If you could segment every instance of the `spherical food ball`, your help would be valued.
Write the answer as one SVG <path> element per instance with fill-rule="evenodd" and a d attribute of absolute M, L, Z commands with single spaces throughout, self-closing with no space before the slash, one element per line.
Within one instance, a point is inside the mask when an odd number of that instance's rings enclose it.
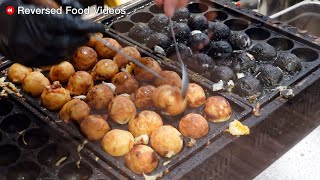
<path fill-rule="evenodd" d="M 80 70 L 87 71 L 92 69 L 97 62 L 98 60 L 98 56 L 95 50 L 90 47 L 86 46 L 82 46 L 77 49 L 73 57 L 74 66 L 76 70 Z"/>
<path fill-rule="evenodd" d="M 256 44 L 250 49 L 249 48 L 249 53 L 253 55 L 254 56 L 256 60 L 261 61 L 273 61 L 276 56 L 276 51 L 274 47 L 265 42 L 261 42 Z"/>
<path fill-rule="evenodd" d="M 109 125 L 103 117 L 98 115 L 89 115 L 82 120 L 80 125 L 81 131 L 89 140 L 98 140 L 104 137 L 107 132 L 111 129 Z"/>
<path fill-rule="evenodd" d="M 148 27 L 149 26 L 151 30 L 153 30 L 157 32 L 163 32 L 163 31 L 169 23 L 169 18 L 164 14 L 159 14 L 155 15 L 148 23 Z"/>
<path fill-rule="evenodd" d="M 175 37 L 179 42 L 179 40 L 182 41 L 187 40 L 191 34 L 191 30 L 189 26 L 185 23 L 181 23 L 183 22 L 179 23 L 174 23 L 172 29 L 173 27 L 174 35 L 175 33 Z M 170 38 L 174 38 L 172 36 L 172 33 L 169 33 Z M 169 30 L 170 32 L 172 31 L 170 30 Z"/>
<path fill-rule="evenodd" d="M 75 73 L 75 70 L 73 66 L 70 62 L 66 61 L 64 61 L 59 64 L 52 66 L 50 70 L 49 77 L 51 81 L 59 81 L 60 83 L 64 83 L 68 82 L 69 78 Z"/>
<path fill-rule="evenodd" d="M 131 99 L 134 103 L 137 108 L 144 109 L 148 109 L 154 107 L 153 101 L 152 100 L 152 96 L 156 88 L 154 86 L 150 85 L 145 85 L 147 86 L 141 86 L 135 93 L 131 95 Z"/>
<path fill-rule="evenodd" d="M 138 146 L 134 146 L 128 154 L 126 154 L 125 159 L 125 165 L 136 174 L 146 174 L 150 173 L 157 168 L 159 160 L 159 158 L 153 149 L 148 146 L 144 145 L 136 145 Z"/>
<path fill-rule="evenodd" d="M 169 37 L 166 35 L 162 33 L 156 33 L 152 34 L 146 44 L 147 47 L 151 49 L 154 49 L 155 46 L 159 46 L 163 48 L 164 49 L 165 49 L 169 48 L 172 43 Z"/>
<path fill-rule="evenodd" d="M 290 73 L 291 74 L 292 74 L 301 70 L 302 68 L 301 62 L 299 58 L 295 55 L 291 53 L 280 52 L 276 58 L 274 64 L 275 65 L 282 69 L 282 70 Z"/>
<path fill-rule="evenodd" d="M 73 75 L 71 76 L 67 85 L 66 89 L 69 91 L 70 91 L 71 95 L 86 95 L 89 90 L 93 87 L 94 83 L 92 76 L 87 72 L 85 71 L 78 71 Z"/>
<path fill-rule="evenodd" d="M 108 80 L 110 79 L 118 73 L 119 69 L 118 70 L 118 65 L 113 61 L 109 59 L 103 59 L 99 61 L 98 62 L 94 67 L 92 71 L 92 75 L 94 79 L 99 80 Z"/>
<path fill-rule="evenodd" d="M 90 107 L 83 101 L 79 99 L 72 99 L 72 100 L 63 105 L 63 106 L 59 113 L 59 117 L 67 123 L 68 123 L 71 121 L 80 121 L 86 117 L 90 114 Z"/>
<path fill-rule="evenodd" d="M 249 36 L 245 33 L 241 31 L 232 31 L 230 34 L 228 41 L 234 50 L 243 50 L 247 48 L 251 45 L 251 40 Z"/>
<path fill-rule="evenodd" d="M 23 65 L 18 63 L 15 63 L 9 67 L 8 70 L 8 78 L 11 82 L 16 83 L 22 83 L 23 79 L 30 73 L 32 72 L 32 69 Z"/>
<path fill-rule="evenodd" d="M 144 110 L 146 111 L 141 111 L 134 119 L 130 120 L 128 126 L 129 130 L 133 135 L 135 137 L 145 134 L 147 134 L 149 137 L 153 131 L 157 129 L 163 125 L 162 119 L 156 112 L 152 111 Z"/>
<path fill-rule="evenodd" d="M 134 47 L 129 46 L 124 48 L 120 51 L 123 53 L 135 59 L 140 59 L 141 57 L 140 52 Z M 125 57 L 120 54 L 117 54 L 113 59 L 116 64 L 117 64 L 119 68 L 122 68 L 126 67 L 126 66 L 130 61 Z"/>
<path fill-rule="evenodd" d="M 25 92 L 29 93 L 33 96 L 40 96 L 43 91 L 45 88 L 45 86 L 50 86 L 50 81 L 40 72 L 35 72 L 37 71 L 29 73 L 23 80 L 22 83 L 22 88 Z"/>
<path fill-rule="evenodd" d="M 190 83 L 187 90 L 186 95 L 187 105 L 192 108 L 196 108 L 199 107 L 204 104 L 206 100 L 206 96 L 205 92 L 202 87 L 197 84 L 193 83 Z"/>
<path fill-rule="evenodd" d="M 114 97 L 114 93 L 107 85 L 101 84 L 99 84 L 92 87 L 87 94 L 86 99 L 87 102 L 90 107 L 98 110 L 107 109 L 109 104 Z"/>
<path fill-rule="evenodd" d="M 130 132 L 123 130 L 118 129 L 114 129 L 106 133 L 101 142 L 102 148 L 105 152 L 112 156 L 123 156 L 127 154 L 133 147 L 134 143 L 134 138 Z"/>
<path fill-rule="evenodd" d="M 137 80 L 142 81 L 149 82 L 153 81 L 156 77 L 148 71 L 141 67 L 137 65 L 136 65 L 134 69 L 134 73 Z M 143 57 L 139 59 L 139 63 L 140 62 L 146 66 L 151 69 L 155 72 L 159 74 L 162 70 L 160 65 L 157 61 L 150 57 Z"/>
<path fill-rule="evenodd" d="M 188 39 L 188 43 L 187 43 L 190 48 L 195 52 L 201 52 L 209 45 L 210 41 L 209 37 L 206 34 L 202 33 L 197 33 L 193 35 Z"/>
<path fill-rule="evenodd" d="M 128 36 L 134 40 L 140 43 L 144 43 L 149 38 L 152 33 L 152 31 L 149 27 L 149 26 L 144 23 L 136 23 L 129 31 Z"/>
<path fill-rule="evenodd" d="M 220 96 L 213 96 L 209 98 L 208 98 L 205 104 L 204 115 L 205 118 L 213 122 L 222 122 L 226 121 L 230 119 L 232 114 L 232 110 L 230 105 L 229 103 L 224 97 Z"/>
<path fill-rule="evenodd" d="M 236 82 L 234 87 L 233 90 L 235 93 L 241 96 L 250 96 L 254 95 L 259 92 L 261 91 L 262 87 L 259 80 L 252 76 L 246 76 L 242 78 L 241 78 Z"/>
<path fill-rule="evenodd" d="M 214 68 L 213 71 L 210 72 L 210 79 L 215 82 L 217 83 L 218 82 L 221 80 L 228 82 L 229 80 L 233 80 L 235 76 L 234 71 L 233 73 L 232 69 L 227 66 L 218 66 Z"/>
<path fill-rule="evenodd" d="M 116 96 L 110 103 L 108 108 L 109 116 L 112 120 L 119 124 L 125 124 L 135 117 L 136 113 L 136 108 L 134 104 L 130 99 L 129 97 L 123 96 Z"/>
<path fill-rule="evenodd" d="M 200 14 L 192 14 L 188 21 L 188 24 L 191 29 L 196 30 L 200 30 L 200 31 L 204 30 L 208 28 L 208 21 L 206 17 L 204 15 Z"/>
<path fill-rule="evenodd" d="M 251 73 L 255 71 L 256 69 L 256 62 L 253 56 L 248 53 L 243 53 L 245 52 L 236 54 L 231 58 L 232 62 L 232 67 L 234 71 L 239 73 L 244 72 L 251 72 Z"/>
<path fill-rule="evenodd" d="M 177 45 L 181 58 L 182 59 L 186 59 L 190 57 L 191 55 L 192 57 L 192 52 L 191 48 L 190 48 L 184 44 L 181 43 L 177 43 Z M 176 61 L 178 61 L 178 57 L 176 53 L 175 46 L 173 45 L 171 45 L 168 49 L 166 54 L 169 59 Z"/>
<path fill-rule="evenodd" d="M 213 68 L 215 64 L 211 57 L 205 54 L 201 53 L 197 53 L 186 59 L 186 64 L 188 68 L 195 71 L 200 74 L 204 74 L 208 71 L 212 69 L 214 69 Z"/>
<path fill-rule="evenodd" d="M 170 85 L 162 85 L 157 88 L 153 94 L 152 99 L 155 106 L 159 109 L 160 109 L 163 114 L 173 116 L 181 114 L 186 108 L 187 107 L 187 103 L 185 99 L 181 96 L 181 90 L 177 87 Z"/>
<path fill-rule="evenodd" d="M 100 58 L 109 59 L 114 57 L 117 53 L 117 52 L 111 49 L 107 46 L 101 42 L 100 41 L 96 43 L 95 49 Z M 113 47 L 119 50 L 122 48 L 120 44 L 114 39 L 110 38 L 102 38 L 106 41 Z"/>
<path fill-rule="evenodd" d="M 158 87 L 162 85 L 172 85 L 180 88 L 181 86 L 182 81 L 180 77 L 176 72 L 172 71 L 163 71 L 158 74 L 162 77 L 163 77 L 163 79 L 157 78 L 156 79 L 154 83 L 155 86 Z"/>
<path fill-rule="evenodd" d="M 112 82 L 116 87 L 116 93 L 119 94 L 126 93 L 131 94 L 135 92 L 138 88 L 138 82 L 130 73 L 126 72 L 121 72 L 117 74 L 112 78 Z"/>
<path fill-rule="evenodd" d="M 208 37 L 212 40 L 217 41 L 221 40 L 226 39 L 228 38 L 230 34 L 230 30 L 228 26 L 220 22 L 209 22 L 209 24 L 207 32 Z"/>
<path fill-rule="evenodd" d="M 152 133 L 150 138 L 150 142 L 151 146 L 158 154 L 162 156 L 166 156 L 170 153 L 178 154 L 182 149 L 183 147 L 183 141 L 181 133 L 176 129 L 170 125 L 166 125 L 159 128 Z"/>
<path fill-rule="evenodd" d="M 60 110 L 63 106 L 65 104 L 69 101 L 71 100 L 70 92 L 61 86 L 61 84 L 57 81 L 52 84 L 52 85 L 45 88 L 41 95 L 41 104 L 46 108 L 49 110 L 53 111 Z"/>
<path fill-rule="evenodd" d="M 209 126 L 207 121 L 202 115 L 194 113 L 190 113 L 192 114 L 187 114 L 187 115 L 183 117 L 179 123 L 179 130 L 184 137 L 200 138 L 205 136 L 207 135 L 209 130 Z"/>
<path fill-rule="evenodd" d="M 209 45 L 208 55 L 212 57 L 214 59 L 226 59 L 230 57 L 231 57 L 233 50 L 230 44 L 226 41 L 212 41 Z"/>
<path fill-rule="evenodd" d="M 88 42 L 87 46 L 92 47 L 90 48 L 95 48 L 96 45 L 98 41 L 94 36 L 90 36 L 89 42 Z M 97 33 L 95 34 L 101 38 L 103 38 L 103 34 L 101 33 Z"/>
<path fill-rule="evenodd" d="M 190 10 L 189 12 L 188 8 L 184 7 L 182 8 L 180 8 L 175 11 L 173 16 L 172 19 L 174 21 L 180 22 L 181 21 L 185 21 L 189 19 L 190 17 Z"/>
<path fill-rule="evenodd" d="M 283 77 L 283 71 L 278 67 L 268 64 L 261 66 L 258 71 L 259 73 L 258 78 L 261 83 L 266 87 L 275 86 L 279 84 Z"/>

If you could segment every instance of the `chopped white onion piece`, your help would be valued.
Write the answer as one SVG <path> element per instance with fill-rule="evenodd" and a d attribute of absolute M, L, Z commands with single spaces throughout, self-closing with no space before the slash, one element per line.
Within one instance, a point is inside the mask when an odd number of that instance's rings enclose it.
<path fill-rule="evenodd" d="M 219 82 L 212 85 L 212 90 L 214 91 L 218 91 L 223 89 L 224 84 L 222 80 L 219 81 Z"/>

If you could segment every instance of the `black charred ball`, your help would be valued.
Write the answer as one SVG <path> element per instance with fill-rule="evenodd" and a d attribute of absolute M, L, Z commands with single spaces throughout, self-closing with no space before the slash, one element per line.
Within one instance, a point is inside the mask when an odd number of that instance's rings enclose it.
<path fill-rule="evenodd" d="M 259 92 L 261 91 L 262 87 L 259 81 L 259 80 L 252 76 L 245 76 L 237 81 L 234 86 L 233 91 L 234 92 L 239 95 L 243 97 L 246 96 L 250 96 L 254 95 Z"/>
<path fill-rule="evenodd" d="M 183 21 L 183 22 L 188 20 L 190 17 L 190 11 L 186 8 L 181 8 L 177 10 L 176 10 L 172 18 L 172 20 L 179 22 Z"/>
<path fill-rule="evenodd" d="M 200 31 L 204 30 L 208 28 L 208 22 L 207 18 L 203 15 L 199 14 L 194 14 L 189 18 L 188 23 L 189 27 L 193 30 L 200 30 Z"/>
<path fill-rule="evenodd" d="M 187 59 L 186 64 L 188 68 L 197 72 L 200 74 L 205 74 L 206 72 L 214 67 L 214 63 L 212 59 L 212 58 L 205 54 L 201 53 L 196 53 Z"/>
<path fill-rule="evenodd" d="M 208 36 L 206 34 L 202 33 L 197 33 L 193 35 L 188 39 L 188 46 L 195 52 L 202 52 L 207 46 L 210 42 L 210 40 Z"/>
<path fill-rule="evenodd" d="M 218 82 L 221 80 L 228 82 L 229 80 L 233 80 L 235 76 L 234 72 L 227 66 L 218 66 L 214 68 L 210 73 L 210 79 L 215 82 L 217 83 Z"/>
<path fill-rule="evenodd" d="M 258 78 L 263 85 L 267 87 L 276 86 L 281 81 L 283 77 L 283 73 L 282 70 L 275 66 L 268 64 L 264 65 L 259 68 L 259 73 Z"/>
<path fill-rule="evenodd" d="M 251 54 L 257 59 L 255 60 L 262 61 L 273 61 L 276 56 L 276 52 L 275 48 L 267 43 L 263 42 L 255 45 L 249 50 L 250 54 Z"/>
<path fill-rule="evenodd" d="M 182 59 L 186 59 L 192 56 L 192 52 L 190 48 L 185 45 L 181 43 L 177 43 L 178 49 L 180 53 Z M 172 45 L 168 48 L 167 52 L 167 56 L 168 58 L 176 61 L 178 60 L 177 57 L 175 47 L 176 46 Z"/>
<path fill-rule="evenodd" d="M 209 22 L 209 27 L 208 25 L 207 33 L 208 37 L 212 40 L 218 41 L 219 40 L 227 39 L 228 38 L 230 34 L 230 30 L 228 26 L 220 22 Z"/>
<path fill-rule="evenodd" d="M 231 46 L 228 42 L 224 41 L 217 41 L 215 42 L 211 42 L 209 46 L 207 51 L 209 56 L 213 57 L 215 59 L 225 59 L 231 57 L 233 50 Z"/>
<path fill-rule="evenodd" d="M 288 53 L 282 52 L 280 53 L 279 53 L 275 60 L 274 65 L 279 67 L 284 71 L 288 72 L 292 74 L 301 70 L 302 68 L 301 62 L 299 58 L 295 55 L 291 53 Z"/>
<path fill-rule="evenodd" d="M 136 24 L 129 30 L 129 34 L 128 34 L 130 38 L 139 42 L 142 43 L 146 42 L 146 41 L 150 36 L 152 33 L 152 31 L 146 24 L 142 23 L 138 23 Z"/>
<path fill-rule="evenodd" d="M 166 15 L 162 14 L 157 14 L 159 15 L 155 15 L 148 23 L 149 28 L 157 32 L 164 32 L 169 23 L 169 19 Z"/>
<path fill-rule="evenodd" d="M 178 23 L 174 23 L 173 26 L 173 30 L 175 34 L 175 36 L 178 41 L 184 41 L 188 39 L 191 33 L 191 29 L 190 28 L 186 23 L 181 23 L 182 22 Z M 169 34 L 172 39 L 172 35 L 171 32 L 167 33 Z"/>
<path fill-rule="evenodd" d="M 256 69 L 256 62 L 252 55 L 248 54 L 249 53 L 241 52 L 243 53 L 234 54 L 232 58 L 232 67 L 234 71 L 238 73 L 245 72 L 249 72 L 253 73 Z"/>
<path fill-rule="evenodd" d="M 233 49 L 236 50 L 243 50 L 247 48 L 251 45 L 251 40 L 249 36 L 245 33 L 240 31 L 232 31 L 230 34 L 229 38 L 229 42 Z"/>
<path fill-rule="evenodd" d="M 149 48 L 153 49 L 156 45 L 162 47 L 164 49 L 165 49 L 169 48 L 172 43 L 171 44 L 171 39 L 164 34 L 160 33 L 154 33 L 156 34 L 152 34 L 147 42 L 146 46 Z"/>

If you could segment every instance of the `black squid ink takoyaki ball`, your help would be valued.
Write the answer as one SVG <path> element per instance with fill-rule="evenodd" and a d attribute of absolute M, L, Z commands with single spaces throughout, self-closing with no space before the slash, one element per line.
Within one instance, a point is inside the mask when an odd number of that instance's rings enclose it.
<path fill-rule="evenodd" d="M 282 70 L 287 72 L 291 74 L 292 74 L 301 70 L 302 68 L 301 62 L 299 58 L 295 55 L 291 53 L 281 52 L 280 52 L 276 58 L 274 64 L 275 65 L 282 69 Z"/>
<path fill-rule="evenodd" d="M 188 68 L 196 71 L 200 74 L 204 74 L 207 71 L 213 68 L 214 67 L 214 63 L 212 59 L 212 58 L 205 54 L 201 53 L 197 53 L 186 59 L 186 64 Z"/>
<path fill-rule="evenodd" d="M 281 81 L 283 77 L 283 73 L 281 69 L 278 67 L 268 64 L 264 65 L 259 68 L 259 73 L 258 78 L 262 84 L 263 85 L 267 87 L 274 86 L 278 85 L 280 81 Z"/>
<path fill-rule="evenodd" d="M 157 32 L 164 32 L 165 28 L 168 26 L 169 22 L 169 18 L 164 14 L 157 14 L 159 15 L 155 15 L 148 23 L 149 28 Z"/>
<path fill-rule="evenodd" d="M 173 25 L 173 29 L 175 36 L 178 41 L 183 41 L 189 38 L 191 34 L 191 30 L 189 26 L 185 23 L 180 22 L 178 23 L 174 23 Z M 172 38 L 172 34 L 170 32 L 168 33 L 171 38 Z"/>
<path fill-rule="evenodd" d="M 190 12 L 187 8 L 183 7 L 185 8 L 180 8 L 176 10 L 172 18 L 173 21 L 181 22 L 182 21 L 187 21 L 190 17 Z"/>
<path fill-rule="evenodd" d="M 194 51 L 192 52 L 202 52 L 207 47 L 210 42 L 210 40 L 208 36 L 206 34 L 202 33 L 197 33 L 193 35 L 188 39 L 188 43 L 187 43 L 189 47 Z"/>
<path fill-rule="evenodd" d="M 234 50 L 243 50 L 247 48 L 251 45 L 251 40 L 249 36 L 245 33 L 240 31 L 231 31 L 230 35 L 228 40 L 230 44 Z"/>
<path fill-rule="evenodd" d="M 230 30 L 228 26 L 220 22 L 209 22 L 208 28 L 207 30 L 207 34 L 210 39 L 213 40 L 217 41 L 220 40 L 228 39 L 228 38 L 230 34 Z"/>
<path fill-rule="evenodd" d="M 225 81 L 226 82 L 230 81 L 228 80 L 233 80 L 235 76 L 234 72 L 227 66 L 218 66 L 214 68 L 210 73 L 210 79 L 213 81 L 217 83 L 218 82 L 221 80 Z"/>
<path fill-rule="evenodd" d="M 233 89 L 234 92 L 239 95 L 243 97 L 246 96 L 250 96 L 254 95 L 259 92 L 261 91 L 262 87 L 259 80 L 257 79 L 253 76 L 246 76 L 242 78 L 241 78 L 235 83 L 235 87 Z"/>
<path fill-rule="evenodd" d="M 152 33 L 152 30 L 148 27 L 149 26 L 143 23 L 138 23 L 134 25 L 129 31 L 129 37 L 141 43 L 143 43 L 149 38 Z"/>
<path fill-rule="evenodd" d="M 181 43 L 177 43 L 178 49 L 180 53 L 182 59 L 185 59 L 191 56 L 192 56 L 192 50 L 187 46 Z M 167 54 L 166 52 L 168 58 L 174 60 L 178 60 L 177 57 L 175 47 L 176 46 L 172 45 L 168 48 Z"/>
<path fill-rule="evenodd" d="M 255 71 L 256 67 L 256 62 L 253 56 L 247 53 L 243 52 L 242 53 L 238 53 L 233 55 L 232 60 L 232 67 L 235 72 L 240 73 L 245 72 L 249 72 L 253 73 Z"/>
<path fill-rule="evenodd" d="M 231 57 L 233 50 L 231 46 L 228 42 L 224 41 L 214 41 L 216 42 L 211 42 L 208 47 L 208 55 L 215 59 L 225 59 Z"/>
<path fill-rule="evenodd" d="M 200 31 L 204 30 L 208 28 L 208 21 L 206 17 L 204 15 L 200 14 L 195 14 L 191 15 L 188 21 L 188 23 L 189 27 L 193 30 L 200 30 Z"/>
<path fill-rule="evenodd" d="M 248 52 L 254 56 L 256 60 L 261 61 L 273 61 L 276 56 L 276 51 L 274 47 L 265 42 L 261 42 L 254 45 Z"/>
<path fill-rule="evenodd" d="M 165 49 L 169 48 L 172 43 L 170 38 L 166 35 L 161 33 L 156 33 L 152 34 L 147 42 L 146 46 L 149 48 L 153 49 L 155 46 L 159 46 L 163 48 L 164 49 Z"/>

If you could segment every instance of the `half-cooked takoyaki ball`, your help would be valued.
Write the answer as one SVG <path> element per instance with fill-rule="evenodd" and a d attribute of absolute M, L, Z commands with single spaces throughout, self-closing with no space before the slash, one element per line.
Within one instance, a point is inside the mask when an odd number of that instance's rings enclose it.
<path fill-rule="evenodd" d="M 69 79 L 75 72 L 75 70 L 73 66 L 70 62 L 66 61 L 64 61 L 59 64 L 52 66 L 50 70 L 49 77 L 51 81 L 59 81 L 61 83 L 67 83 Z"/>
<path fill-rule="evenodd" d="M 179 41 L 183 41 L 188 39 L 191 34 L 191 30 L 189 26 L 185 23 L 179 22 L 181 23 L 174 23 L 172 29 L 173 27 L 174 35 L 175 33 L 175 38 Z M 170 37 L 173 38 L 171 33 L 169 33 Z"/>
<path fill-rule="evenodd" d="M 228 26 L 220 22 L 209 22 L 208 28 L 207 30 L 207 34 L 210 39 L 213 40 L 217 41 L 226 39 L 228 38 L 230 34 L 230 30 Z"/>
<path fill-rule="evenodd" d="M 183 21 L 183 22 L 188 20 L 190 17 L 190 10 L 189 12 L 188 8 L 182 7 L 184 8 L 180 8 L 175 11 L 173 16 L 172 19 L 174 21 L 180 22 Z"/>
<path fill-rule="evenodd" d="M 146 44 L 147 47 L 151 49 L 154 49 L 155 46 L 159 46 L 163 48 L 164 49 L 165 49 L 169 48 L 172 43 L 170 38 L 166 35 L 162 33 L 156 33 L 152 34 Z"/>
<path fill-rule="evenodd" d="M 192 114 L 187 114 L 187 115 L 183 117 L 179 123 L 179 127 L 178 128 L 181 133 L 184 137 L 199 138 L 203 137 L 207 135 L 209 130 L 209 126 L 207 121 L 202 115 L 194 113 L 190 113 Z"/>
<path fill-rule="evenodd" d="M 152 31 L 147 24 L 142 23 L 138 23 L 134 25 L 129 31 L 128 36 L 134 40 L 141 43 L 147 42 L 146 41 L 150 36 L 152 33 Z"/>
<path fill-rule="evenodd" d="M 186 95 L 187 105 L 192 108 L 196 108 L 199 107 L 204 104 L 206 100 L 206 96 L 205 92 L 202 87 L 197 84 L 193 83 L 190 83 L 187 90 Z"/>
<path fill-rule="evenodd" d="M 141 135 L 146 134 L 149 136 L 151 135 L 153 131 L 164 125 L 163 124 L 162 119 L 156 112 L 152 111 L 144 110 L 146 111 L 141 111 L 134 119 L 130 120 L 128 125 L 129 131 L 134 135 L 132 136 L 137 137 Z"/>
<path fill-rule="evenodd" d="M 231 57 L 233 50 L 230 44 L 226 41 L 214 41 L 210 43 L 208 49 L 208 55 L 215 59 L 226 59 L 230 57 Z"/>
<path fill-rule="evenodd" d="M 50 86 L 50 81 L 40 72 L 35 71 L 30 73 L 23 79 L 22 84 L 22 88 L 25 92 L 29 93 L 33 96 L 40 96 L 43 91 L 44 90 L 46 86 Z"/>
<path fill-rule="evenodd" d="M 89 42 L 88 42 L 87 46 L 92 47 L 90 48 L 95 48 L 96 44 L 98 41 L 94 36 L 90 36 Z M 97 33 L 95 34 L 101 38 L 103 38 L 103 34 L 101 33 Z"/>
<path fill-rule="evenodd" d="M 182 59 L 184 59 L 189 58 L 192 54 L 192 50 L 187 46 L 181 43 L 177 43 L 177 46 Z M 173 60 L 178 61 L 177 55 L 176 53 L 175 46 L 173 45 L 171 45 L 168 49 L 166 54 L 168 58 Z"/>
<path fill-rule="evenodd" d="M 193 30 L 200 30 L 200 31 L 204 30 L 208 28 L 208 21 L 206 17 L 204 15 L 200 14 L 192 14 L 189 19 L 188 22 L 188 26 Z"/>
<path fill-rule="evenodd" d="M 79 47 L 75 52 L 73 56 L 73 60 L 74 66 L 76 70 L 80 70 L 87 71 L 92 69 L 97 62 L 98 60 L 98 56 L 95 50 L 90 47 L 86 46 L 81 46 L 83 47 Z"/>
<path fill-rule="evenodd" d="M 102 84 L 98 84 L 91 88 L 87 94 L 86 99 L 86 101 L 91 108 L 99 110 L 106 109 L 107 109 L 109 104 L 114 97 L 114 92 L 106 85 Z"/>
<path fill-rule="evenodd" d="M 231 31 L 228 41 L 234 50 L 243 50 L 247 48 L 251 45 L 251 40 L 249 36 L 245 33 L 241 31 Z"/>
<path fill-rule="evenodd" d="M 158 32 L 164 32 L 165 28 L 168 26 L 169 22 L 169 18 L 164 14 L 159 14 L 155 15 L 148 23 L 148 27 L 149 26 L 151 30 Z"/>
<path fill-rule="evenodd" d="M 130 73 L 126 72 L 119 72 L 119 73 L 115 75 L 112 79 L 112 83 L 116 86 L 116 93 L 119 94 L 127 93 L 130 94 L 134 93 L 138 88 L 138 82 Z"/>
<path fill-rule="evenodd" d="M 256 44 L 250 49 L 249 48 L 249 53 L 253 55 L 254 56 L 256 60 L 261 61 L 273 61 L 276 56 L 276 51 L 274 47 L 265 42 L 261 42 Z"/>
<path fill-rule="evenodd" d="M 94 83 L 93 78 L 88 72 L 84 71 L 78 71 L 73 75 L 71 76 L 68 83 L 66 88 L 71 94 L 76 96 L 79 95 L 86 95 L 89 90 L 93 87 Z"/>
<path fill-rule="evenodd" d="M 197 53 L 186 59 L 186 64 L 188 68 L 196 71 L 200 74 L 203 74 L 207 72 L 208 70 L 213 68 L 214 66 L 214 60 L 213 62 L 212 58 L 205 54 L 201 53 Z"/>
<path fill-rule="evenodd" d="M 83 101 L 79 99 L 72 99 L 72 100 L 63 105 L 63 106 L 59 113 L 59 117 L 67 123 L 71 122 L 69 121 L 74 121 L 79 122 L 90 114 L 90 107 Z"/>
<path fill-rule="evenodd" d="M 235 93 L 243 97 L 246 96 L 250 96 L 254 95 L 259 92 L 261 91 L 262 87 L 259 80 L 252 76 L 246 76 L 242 78 L 241 78 L 236 82 L 234 87 L 233 90 Z"/>
<path fill-rule="evenodd" d="M 91 74 L 94 79 L 97 80 L 108 80 L 110 79 L 118 73 L 119 69 L 117 64 L 113 61 L 109 59 L 103 59 L 99 61 L 98 62 L 94 67 Z"/>
<path fill-rule="evenodd" d="M 156 88 L 154 86 L 150 85 L 145 85 L 147 86 L 143 86 L 138 89 L 137 90 L 134 94 L 131 95 L 131 99 L 134 103 L 137 108 L 144 109 L 148 109 L 154 107 L 153 101 L 152 100 L 152 96 Z"/>
<path fill-rule="evenodd" d="M 131 98 L 121 95 L 120 96 L 116 96 L 110 103 L 108 108 L 109 116 L 112 120 L 119 124 L 124 124 L 128 123 L 132 118 L 133 120 L 136 114 L 136 108 L 134 104 L 130 99 Z"/>
<path fill-rule="evenodd" d="M 163 114 L 171 116 L 175 116 L 180 114 L 185 110 L 187 106 L 187 102 L 181 95 L 181 91 L 178 87 L 170 85 L 162 85 L 157 88 L 154 92 L 152 98 L 154 104 L 156 108 L 158 108 L 162 113 Z"/>
<path fill-rule="evenodd" d="M 23 79 L 30 73 L 32 72 L 32 68 L 30 68 L 18 63 L 15 63 L 9 67 L 8 70 L 8 78 L 11 82 L 16 83 L 22 83 Z"/>
<path fill-rule="evenodd" d="M 106 133 L 106 134 L 103 138 L 101 144 L 103 150 L 107 153 L 112 156 L 123 156 L 127 154 L 133 147 L 134 143 L 134 138 L 130 132 L 123 130 L 118 129 L 114 129 Z"/>
<path fill-rule="evenodd" d="M 103 43 L 99 41 L 99 42 L 96 43 L 95 49 L 100 58 L 109 59 L 113 58 L 117 53 L 117 52 L 111 49 Z M 102 38 L 106 41 L 114 48 L 120 50 L 122 49 L 121 45 L 114 39 L 110 38 Z"/>
<path fill-rule="evenodd" d="M 170 125 L 166 125 L 159 128 L 152 133 L 150 139 L 150 143 L 152 148 L 160 155 L 165 157 L 166 156 L 178 154 L 182 149 L 183 147 L 183 141 L 181 133 L 176 129 Z"/>
<path fill-rule="evenodd" d="M 226 82 L 230 81 L 228 80 L 233 80 L 235 77 L 235 75 L 233 71 L 227 66 L 218 66 L 214 68 L 210 73 L 210 79 L 215 82 L 220 82 L 218 81 L 222 80 Z"/>
<path fill-rule="evenodd" d="M 122 49 L 121 48 L 121 52 L 135 59 L 139 59 L 141 58 L 141 54 L 140 53 L 135 47 L 128 46 L 126 47 Z M 128 65 L 130 61 L 125 57 L 120 54 L 117 54 L 113 59 L 116 64 L 117 64 L 119 69 L 126 67 L 127 63 Z"/>
<path fill-rule="evenodd" d="M 259 72 L 258 78 L 262 84 L 263 85 L 268 87 L 273 86 L 274 86 L 278 85 L 281 80 L 282 80 L 283 76 L 283 71 L 278 67 L 268 64 L 267 64 L 260 67 L 258 72 Z"/>
<path fill-rule="evenodd" d="M 47 86 L 44 90 L 41 95 L 41 104 L 46 108 L 49 110 L 53 111 L 60 110 L 67 102 L 71 100 L 70 92 L 61 86 L 61 84 L 57 81 L 55 81 L 51 86 Z"/>
<path fill-rule="evenodd" d="M 162 85 L 172 85 L 180 88 L 181 86 L 182 81 L 180 77 L 176 72 L 172 71 L 163 71 L 158 74 L 162 77 L 163 77 L 163 79 L 157 78 L 156 79 L 154 83 L 155 86 L 158 87 Z"/>
<path fill-rule="evenodd" d="M 253 56 L 247 53 L 242 52 L 244 53 L 233 54 L 235 55 L 231 58 L 232 60 L 232 67 L 234 71 L 239 73 L 242 72 L 251 72 L 251 73 L 255 71 L 256 69 L 256 62 Z"/>
<path fill-rule="evenodd" d="M 156 77 L 148 71 L 141 67 L 137 65 L 134 68 L 134 72 L 136 79 L 140 81 L 149 82 L 153 81 Z M 150 57 L 143 57 L 138 60 L 147 67 L 151 69 L 155 72 L 159 74 L 162 70 L 160 65 L 157 61 Z"/>
<path fill-rule="evenodd" d="M 103 117 L 98 115 L 89 115 L 82 120 L 80 126 L 81 132 L 90 140 L 98 140 L 104 137 L 107 132 L 111 129 L 109 125 Z"/>
<path fill-rule="evenodd" d="M 130 152 L 126 154 L 125 159 L 125 165 L 136 174 L 146 174 L 150 173 L 157 168 L 159 160 L 159 158 L 155 152 L 151 147 L 144 145 L 137 145 L 133 147 Z"/>
<path fill-rule="evenodd" d="M 192 52 L 200 52 L 202 51 L 209 45 L 210 41 L 209 37 L 206 34 L 202 33 L 197 33 L 193 35 L 188 39 L 188 43 L 187 43 L 189 47 L 194 51 Z"/>
<path fill-rule="evenodd" d="M 276 58 L 274 64 L 275 65 L 279 67 L 284 71 L 288 72 L 292 74 L 301 70 L 302 68 L 301 62 L 299 58 L 295 55 L 291 53 L 280 52 Z"/>
<path fill-rule="evenodd" d="M 213 96 L 209 98 L 208 98 L 205 104 L 204 113 L 204 117 L 208 120 L 214 122 L 222 122 L 226 121 L 230 119 L 232 114 L 232 110 L 230 105 L 229 103 L 224 97 L 220 96 Z"/>

